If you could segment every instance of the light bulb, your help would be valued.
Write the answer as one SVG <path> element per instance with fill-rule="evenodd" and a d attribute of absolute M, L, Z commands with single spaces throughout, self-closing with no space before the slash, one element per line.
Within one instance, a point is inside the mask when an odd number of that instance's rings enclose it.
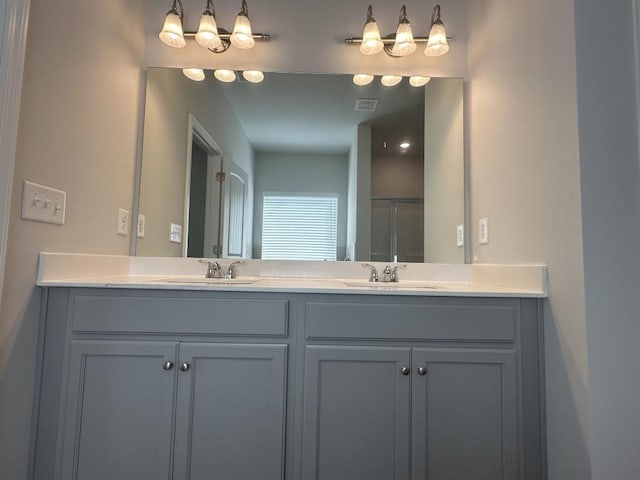
<path fill-rule="evenodd" d="M 392 49 L 392 54 L 400 57 L 412 54 L 417 49 L 412 32 L 410 23 L 400 23 L 396 32 L 396 39 Z"/>
<path fill-rule="evenodd" d="M 184 37 L 181 18 L 174 9 L 167 14 L 164 23 L 163 28 L 159 35 L 160 40 L 168 46 L 176 48 L 183 48 L 186 44 Z"/>
<path fill-rule="evenodd" d="M 403 142 L 399 145 L 401 149 L 405 150 L 409 148 L 411 145 L 410 143 L 405 141 L 406 142 Z"/>
<path fill-rule="evenodd" d="M 381 84 L 387 87 L 391 87 L 396 85 L 401 82 L 402 78 L 401 76 L 393 75 L 385 75 L 381 77 Z"/>
<path fill-rule="evenodd" d="M 381 39 L 378 26 L 372 14 L 372 7 L 370 4 L 367 10 L 367 17 L 364 28 L 362 40 L 360 47 L 360 53 L 367 55 L 371 55 L 379 53 L 385 47 Z"/>
<path fill-rule="evenodd" d="M 243 71 L 242 75 L 243 75 L 244 79 L 252 83 L 259 83 L 263 81 L 264 80 L 264 76 L 263 72 L 255 70 L 251 70 L 247 71 Z"/>
<path fill-rule="evenodd" d="M 429 35 L 428 41 L 424 53 L 428 56 L 434 57 L 443 55 L 447 53 L 449 49 L 445 28 L 442 22 L 438 21 L 432 25 Z"/>
<path fill-rule="evenodd" d="M 233 32 L 230 38 L 231 43 L 238 48 L 243 49 L 249 49 L 255 46 L 255 41 L 252 35 L 251 25 L 248 16 L 242 15 L 242 11 L 236 18 Z"/>
<path fill-rule="evenodd" d="M 213 13 L 209 10 L 205 10 L 201 17 L 198 31 L 195 38 L 200 45 L 211 50 L 216 50 L 222 46 L 221 40 L 218 34 L 217 25 Z"/>
<path fill-rule="evenodd" d="M 356 85 L 360 86 L 364 86 L 369 84 L 373 81 L 374 77 L 374 75 L 368 74 L 357 74 L 353 76 L 353 83 Z"/>
<path fill-rule="evenodd" d="M 203 70 L 199 68 L 186 68 L 182 70 L 184 75 L 188 78 L 194 81 L 203 81 L 205 78 L 205 74 Z"/>
<path fill-rule="evenodd" d="M 214 74 L 215 78 L 222 82 L 228 83 L 236 80 L 236 75 L 234 71 L 232 70 L 223 69 L 219 69 L 214 71 Z"/>
<path fill-rule="evenodd" d="M 431 77 L 425 76 L 410 76 L 409 81 L 410 85 L 414 87 L 421 87 L 427 84 L 431 79 Z"/>

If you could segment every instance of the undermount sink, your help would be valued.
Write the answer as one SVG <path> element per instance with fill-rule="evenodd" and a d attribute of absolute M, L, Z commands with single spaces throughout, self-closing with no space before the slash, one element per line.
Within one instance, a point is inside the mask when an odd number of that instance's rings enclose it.
<path fill-rule="evenodd" d="M 159 282 L 168 283 L 184 283 L 191 284 L 214 285 L 248 285 L 256 283 L 258 279 L 236 278 L 209 278 L 189 276 L 185 276 L 181 277 L 174 277 L 161 279 Z"/>
<path fill-rule="evenodd" d="M 412 288 L 427 289 L 445 289 L 440 285 L 427 282 L 402 281 L 398 282 L 372 282 L 364 280 L 348 280 L 343 282 L 346 286 L 353 287 L 367 288 L 386 289 Z"/>

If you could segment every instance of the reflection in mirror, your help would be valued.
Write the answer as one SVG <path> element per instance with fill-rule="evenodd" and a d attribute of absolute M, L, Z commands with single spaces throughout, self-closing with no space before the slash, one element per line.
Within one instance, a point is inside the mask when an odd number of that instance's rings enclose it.
<path fill-rule="evenodd" d="M 210 75 L 202 82 L 190 81 L 177 69 L 153 68 L 148 70 L 141 173 L 139 213 L 145 215 L 145 232 L 137 238 L 136 255 L 391 261 L 463 263 L 464 248 L 456 245 L 456 226 L 464 223 L 464 181 L 462 97 L 462 79 L 434 79 L 423 88 L 410 87 L 406 81 L 395 87 L 383 87 L 377 83 L 358 88 L 347 75 L 280 74 L 266 73 L 264 83 L 237 82 L 223 85 Z M 182 238 L 170 238 L 171 225 L 182 225 Z"/>

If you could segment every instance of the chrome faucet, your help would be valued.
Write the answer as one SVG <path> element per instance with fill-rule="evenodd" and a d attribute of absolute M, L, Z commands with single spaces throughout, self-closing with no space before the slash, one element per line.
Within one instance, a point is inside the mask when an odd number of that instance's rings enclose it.
<path fill-rule="evenodd" d="M 361 266 L 370 268 L 370 272 L 369 281 L 372 282 L 377 282 L 379 281 L 379 277 L 376 268 L 372 265 L 367 263 L 363 263 Z"/>
<path fill-rule="evenodd" d="M 205 274 L 205 278 L 222 278 L 222 268 L 218 262 L 216 261 L 213 262 L 205 260 L 198 260 L 202 263 L 207 263 L 207 270 Z"/>
<path fill-rule="evenodd" d="M 406 264 L 402 264 L 400 265 L 395 265 L 392 269 L 388 264 L 384 269 L 380 281 L 383 282 L 398 282 L 399 278 L 397 273 L 397 269 L 406 267 Z"/>
<path fill-rule="evenodd" d="M 227 271 L 225 275 L 224 274 L 224 278 L 228 279 L 232 279 L 236 278 L 236 273 L 235 269 L 236 265 L 242 264 L 246 263 L 243 261 L 234 261 L 227 267 Z"/>

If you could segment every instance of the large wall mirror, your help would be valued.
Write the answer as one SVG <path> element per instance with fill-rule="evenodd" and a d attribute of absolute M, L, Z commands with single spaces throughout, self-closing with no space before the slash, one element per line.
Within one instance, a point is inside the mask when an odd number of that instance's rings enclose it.
<path fill-rule="evenodd" d="M 456 232 L 465 219 L 463 80 L 434 78 L 425 87 L 411 87 L 406 80 L 393 87 L 383 87 L 378 79 L 364 87 L 354 85 L 350 75 L 266 73 L 264 81 L 256 84 L 241 80 L 226 84 L 214 79 L 211 71 L 202 82 L 189 80 L 180 69 L 149 68 L 147 79 L 139 205 L 144 221 L 139 227 L 134 254 L 146 256 L 171 256 L 378 261 L 464 263 L 464 246 L 459 245 Z"/>

